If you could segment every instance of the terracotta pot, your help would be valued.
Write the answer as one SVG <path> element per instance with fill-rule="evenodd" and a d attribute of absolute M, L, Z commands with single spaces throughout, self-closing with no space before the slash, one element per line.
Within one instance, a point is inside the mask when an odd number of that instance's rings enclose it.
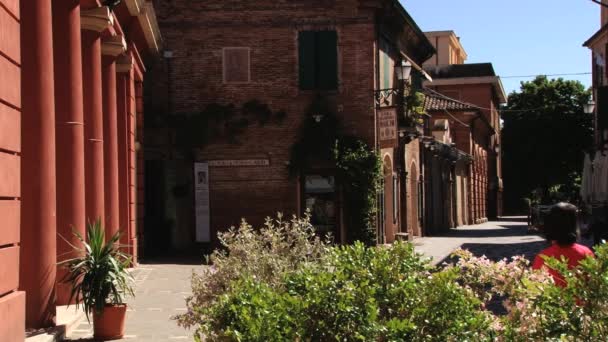
<path fill-rule="evenodd" d="M 93 312 L 94 333 L 94 339 L 107 340 L 119 339 L 123 337 L 125 329 L 126 309 L 127 308 L 126 304 L 107 304 L 104 309 L 100 314 Z"/>

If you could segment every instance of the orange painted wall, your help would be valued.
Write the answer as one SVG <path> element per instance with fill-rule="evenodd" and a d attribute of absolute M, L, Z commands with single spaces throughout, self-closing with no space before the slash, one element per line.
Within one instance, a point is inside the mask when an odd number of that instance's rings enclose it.
<path fill-rule="evenodd" d="M 0 86 L 0 216 L 3 220 L 0 235 L 0 341 L 6 342 L 23 341 L 25 329 L 25 293 L 17 290 L 19 286 L 20 213 L 20 162 L 21 140 L 21 72 L 20 37 L 20 17 L 18 0 L 0 0 L 0 73 L 2 81 Z"/>

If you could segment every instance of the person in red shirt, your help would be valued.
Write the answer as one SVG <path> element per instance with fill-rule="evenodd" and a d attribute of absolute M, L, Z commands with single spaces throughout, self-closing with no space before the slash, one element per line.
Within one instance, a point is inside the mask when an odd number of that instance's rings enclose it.
<path fill-rule="evenodd" d="M 545 266 L 545 262 L 542 256 L 552 257 L 559 260 L 564 256 L 567 260 L 569 269 L 575 268 L 580 261 L 588 257 L 594 257 L 594 253 L 587 247 L 576 243 L 578 238 L 577 219 L 577 207 L 568 203 L 561 202 L 553 206 L 546 218 L 544 231 L 547 239 L 553 244 L 542 251 L 536 256 L 532 266 L 535 269 L 540 269 Z M 562 276 L 555 270 L 548 268 L 548 270 L 557 285 L 564 287 L 566 284 Z"/>

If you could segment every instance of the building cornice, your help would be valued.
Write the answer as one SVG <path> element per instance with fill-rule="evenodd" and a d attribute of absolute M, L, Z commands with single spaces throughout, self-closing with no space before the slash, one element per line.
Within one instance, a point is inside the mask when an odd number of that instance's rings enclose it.
<path fill-rule="evenodd" d="M 116 64 L 116 71 L 119 73 L 130 73 L 134 66 L 134 60 L 132 55 L 131 54 L 127 54 L 119 57 Z"/>
<path fill-rule="evenodd" d="M 114 25 L 114 17 L 110 10 L 106 5 L 101 7 L 94 8 L 83 10 L 81 12 L 81 29 L 87 30 L 101 32 Z"/>
<path fill-rule="evenodd" d="M 591 37 L 586 41 L 583 44 L 584 47 L 592 48 L 593 45 L 603 37 L 605 37 L 608 33 L 608 24 L 607 24 L 602 27 Z"/>
<path fill-rule="evenodd" d="M 145 5 L 146 5 L 145 0 L 123 0 L 128 10 L 130 15 L 135 17 L 139 15 L 143 10 Z"/>
<path fill-rule="evenodd" d="M 160 31 L 157 20 L 155 11 L 153 6 L 151 2 L 145 2 L 145 3 L 137 17 L 139 23 L 143 32 L 147 45 L 151 52 L 155 53 L 159 53 L 161 48 L 161 38 Z"/>
<path fill-rule="evenodd" d="M 111 56 L 115 57 L 127 51 L 127 45 L 123 35 L 116 35 L 114 36 L 104 37 L 102 41 L 101 52 L 102 50 L 102 55 Z"/>

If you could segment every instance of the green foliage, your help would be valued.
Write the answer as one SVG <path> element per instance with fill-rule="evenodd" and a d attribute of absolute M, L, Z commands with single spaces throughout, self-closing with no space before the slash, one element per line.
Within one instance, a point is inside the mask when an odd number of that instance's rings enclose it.
<path fill-rule="evenodd" d="M 376 233 L 375 222 L 377 210 L 376 196 L 381 186 L 382 170 L 382 163 L 376 153 L 372 150 L 362 140 L 352 137 L 343 137 L 335 142 L 334 155 L 337 172 L 337 178 L 341 185 L 344 195 L 344 205 L 346 213 L 345 217 L 349 241 L 361 241 L 368 245 L 376 245 Z"/>
<path fill-rule="evenodd" d="M 457 273 L 452 271 L 432 273 L 428 262 L 415 253 L 412 245 L 399 243 L 390 248 L 375 247 L 369 248 L 360 243 L 349 246 L 334 247 L 315 263 L 309 263 L 294 272 L 285 272 L 279 284 L 271 285 L 247 274 L 232 282 L 229 290 L 216 301 L 203 309 L 206 319 L 199 321 L 201 329 L 210 340 L 269 341 L 299 340 L 310 341 L 433 341 L 490 340 L 491 335 L 488 315 L 480 309 L 480 301 L 470 292 L 456 283 Z"/>
<path fill-rule="evenodd" d="M 604 341 L 608 333 L 608 245 L 596 248 L 596 257 L 582 261 L 578 268 L 569 269 L 567 263 L 548 259 L 547 264 L 562 274 L 566 282 L 566 287 L 557 286 L 545 270 L 532 270 L 527 260 L 521 257 L 493 262 L 484 257 L 474 257 L 470 252 L 459 250 L 455 254 L 459 259 L 455 264 L 434 268 L 415 251 L 412 244 L 397 243 L 390 247 L 367 247 L 359 242 L 348 246 L 330 247 L 318 239 L 306 219 L 285 222 L 280 218 L 268 221 L 267 226 L 257 231 L 246 224 L 223 235 L 224 252 L 215 252 L 211 259 L 213 265 L 200 275 L 193 275 L 193 297 L 188 299 L 188 313 L 178 317 L 180 325 L 196 328 L 195 338 L 216 341 L 580 341 Z M 506 314 L 494 314 L 485 309 L 502 299 Z"/>
<path fill-rule="evenodd" d="M 283 110 L 274 113 L 269 106 L 256 99 L 245 102 L 239 109 L 232 104 L 224 104 L 212 103 L 208 105 L 200 112 L 175 114 L 167 117 L 168 123 L 175 133 L 175 145 L 187 158 L 192 159 L 193 149 L 202 148 L 213 142 L 224 139 L 231 143 L 239 143 L 238 137 L 243 134 L 250 125 L 256 121 L 261 127 L 272 121 L 280 124 L 288 114 Z"/>
<path fill-rule="evenodd" d="M 133 279 L 127 270 L 130 264 L 130 258 L 119 250 L 120 233 L 116 233 L 106 243 L 104 229 L 99 219 L 95 222 L 88 224 L 86 241 L 80 234 L 75 233 L 83 247 L 81 248 L 74 247 L 80 256 L 61 262 L 60 265 L 64 266 L 68 272 L 61 282 L 71 284 L 72 288 L 70 296 L 70 302 L 81 297 L 82 303 L 77 302 L 76 306 L 82 305 L 88 318 L 93 311 L 100 313 L 107 303 L 124 304 L 124 296 L 134 294 L 130 283 Z"/>
<path fill-rule="evenodd" d="M 405 117 L 406 121 L 404 124 L 408 125 L 411 124 L 424 124 L 423 115 L 427 113 L 424 108 L 425 96 L 424 94 L 418 91 L 413 91 L 405 97 Z"/>
<path fill-rule="evenodd" d="M 232 291 L 234 284 L 255 291 L 264 292 L 266 288 L 253 288 L 246 282 L 238 282 L 247 279 L 274 288 L 283 286 L 282 278 L 287 274 L 297 271 L 306 265 L 319 260 L 326 252 L 328 244 L 316 235 L 307 215 L 303 218 L 294 218 L 285 221 L 280 213 L 276 219 L 267 219 L 264 226 L 256 229 L 243 220 L 240 226 L 218 234 L 223 249 L 214 251 L 208 260 L 212 265 L 199 274 L 193 274 L 191 283 L 193 295 L 187 299 L 188 312 L 175 317 L 180 325 L 188 328 L 195 327 L 197 335 L 211 338 L 220 333 L 210 315 L 209 311 L 218 301 L 221 296 Z M 228 303 L 226 298 L 222 303 Z"/>
<path fill-rule="evenodd" d="M 583 152 L 591 147 L 593 131 L 592 115 L 583 113 L 583 105 L 590 99 L 590 93 L 580 82 L 560 79 L 550 79 L 540 76 L 529 82 L 522 82 L 520 91 L 509 94 L 508 105 L 502 115 L 504 122 L 502 137 L 503 165 L 507 206 L 516 207 L 521 206 L 521 198 L 527 197 L 535 188 L 540 188 L 544 202 L 549 200 L 549 189 L 558 185 L 561 194 L 573 202 L 579 192 L 573 180 L 580 178 L 583 162 Z"/>

